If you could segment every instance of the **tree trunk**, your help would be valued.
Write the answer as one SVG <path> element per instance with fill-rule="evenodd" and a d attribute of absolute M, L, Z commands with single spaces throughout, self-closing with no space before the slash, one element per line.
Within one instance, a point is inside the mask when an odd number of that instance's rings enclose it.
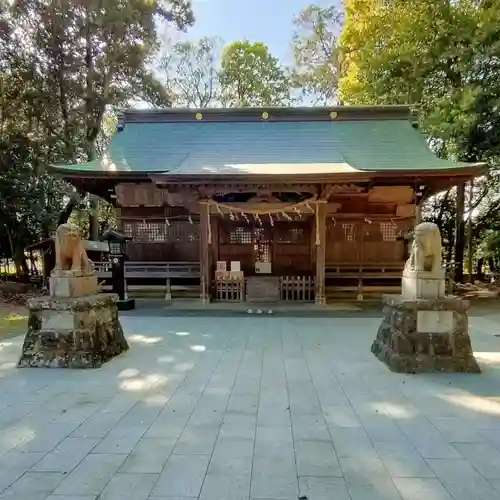
<path fill-rule="evenodd" d="M 59 217 L 57 226 L 59 226 L 67 223 L 73 211 L 77 204 L 74 200 L 70 200 L 64 208 Z"/>
<path fill-rule="evenodd" d="M 470 181 L 469 204 L 469 208 L 467 226 L 467 238 L 468 258 L 468 262 L 469 282 L 472 283 L 475 281 L 474 276 L 473 264 L 474 250 L 472 214 L 473 198 L 473 180 Z"/>
<path fill-rule="evenodd" d="M 24 251 L 24 249 L 18 249 L 13 257 L 16 269 L 16 273 L 17 277 L 29 277 L 29 269 Z"/>
<path fill-rule="evenodd" d="M 455 275 L 455 282 L 459 283 L 463 282 L 464 253 L 465 245 L 465 224 L 464 220 L 465 198 L 465 183 L 461 183 L 457 186 L 456 209 L 455 240 L 454 245 Z"/>
<path fill-rule="evenodd" d="M 99 118 L 95 119 L 96 97 L 93 78 L 94 74 L 93 41 L 92 42 L 91 29 L 90 12 L 87 7 L 86 53 L 86 97 L 85 95 L 86 104 L 87 120 L 88 120 L 86 133 L 87 161 L 93 161 L 97 158 L 96 149 L 96 139 L 101 126 L 103 112 L 105 106 L 101 105 L 102 111 Z M 91 195 L 89 225 L 89 239 L 95 241 L 99 240 L 99 204 L 98 199 Z M 108 92 L 106 87 L 103 92 Z"/>
<path fill-rule="evenodd" d="M 483 272 L 483 268 L 484 260 L 483 258 L 479 258 L 477 264 L 477 276 L 478 280 L 482 281 L 484 279 Z"/>
<path fill-rule="evenodd" d="M 454 238 L 453 228 L 450 223 L 449 225 L 448 223 L 447 233 L 446 258 L 446 262 L 448 265 L 452 262 L 453 258 L 453 236 Z"/>
<path fill-rule="evenodd" d="M 89 228 L 89 239 L 93 241 L 99 241 L 99 227 L 100 229 L 99 220 L 99 200 L 95 195 L 90 195 L 90 205 Z"/>
<path fill-rule="evenodd" d="M 490 257 L 489 259 L 488 257 L 488 265 L 490 274 L 495 273 L 496 271 L 496 267 L 494 259 Z"/>

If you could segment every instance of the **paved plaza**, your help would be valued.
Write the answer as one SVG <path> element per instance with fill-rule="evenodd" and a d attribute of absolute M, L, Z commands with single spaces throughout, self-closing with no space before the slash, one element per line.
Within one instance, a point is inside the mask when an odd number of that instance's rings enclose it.
<path fill-rule="evenodd" d="M 477 315 L 470 318 L 473 348 L 484 371 L 482 375 L 394 375 L 369 352 L 380 321 L 377 317 L 301 318 L 267 317 L 155 317 L 153 310 L 150 316 L 134 314 L 121 318 L 131 349 L 96 371 L 15 369 L 22 338 L 0 342 L 0 500 L 246 500 L 250 499 L 295 500 L 299 497 L 310 500 L 500 500 L 500 337 L 500 314 Z"/>

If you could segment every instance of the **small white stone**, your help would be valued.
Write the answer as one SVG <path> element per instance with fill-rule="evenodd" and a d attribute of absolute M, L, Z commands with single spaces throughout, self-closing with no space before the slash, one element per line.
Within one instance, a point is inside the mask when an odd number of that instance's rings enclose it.
<path fill-rule="evenodd" d="M 272 315 L 273 314 L 273 310 L 271 309 L 269 309 L 268 312 L 269 315 Z"/>
<path fill-rule="evenodd" d="M 249 314 L 253 314 L 253 310 L 252 309 L 248 309 L 247 312 Z"/>
<path fill-rule="evenodd" d="M 258 309 L 257 312 L 257 314 L 262 314 L 262 310 Z"/>

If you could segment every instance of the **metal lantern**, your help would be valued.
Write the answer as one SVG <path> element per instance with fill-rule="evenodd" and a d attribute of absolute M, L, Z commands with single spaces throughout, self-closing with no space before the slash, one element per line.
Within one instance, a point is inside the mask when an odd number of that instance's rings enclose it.
<path fill-rule="evenodd" d="M 118 231 L 110 230 L 103 234 L 103 239 L 108 242 L 109 248 L 109 254 L 111 265 L 112 280 L 113 292 L 117 294 L 119 298 L 117 303 L 119 310 L 128 310 L 136 308 L 134 299 L 128 299 L 126 289 L 125 262 L 127 257 L 126 252 L 126 242 L 132 238 Z"/>

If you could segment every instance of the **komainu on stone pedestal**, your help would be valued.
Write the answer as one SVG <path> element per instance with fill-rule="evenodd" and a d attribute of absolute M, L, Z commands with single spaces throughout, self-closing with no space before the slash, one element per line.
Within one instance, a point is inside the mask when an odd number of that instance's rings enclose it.
<path fill-rule="evenodd" d="M 71 298 L 61 298 L 43 297 L 28 300 L 29 315 L 28 328 L 22 348 L 22 353 L 18 367 L 79 368 L 98 368 L 105 362 L 127 350 L 128 346 L 118 316 L 117 295 L 104 293 L 85 297 Z"/>
<path fill-rule="evenodd" d="M 473 354 L 468 328 L 467 310 L 469 306 L 468 302 L 457 297 L 407 300 L 400 296 L 384 296 L 384 317 L 378 331 L 377 336 L 370 350 L 393 371 L 405 373 L 444 372 L 470 372 L 479 373 L 481 370 Z"/>
<path fill-rule="evenodd" d="M 394 372 L 417 373 L 440 371 L 445 372 L 481 372 L 473 353 L 468 328 L 467 311 L 470 303 L 457 297 L 445 295 L 445 273 L 441 263 L 441 239 L 438 227 L 432 223 L 422 223 L 416 227 L 411 254 L 405 266 L 402 279 L 402 295 L 384 295 L 384 318 L 370 350 Z"/>
<path fill-rule="evenodd" d="M 50 276 L 50 297 L 44 297 L 28 300 L 29 315 L 28 326 L 18 367 L 97 368 L 110 359 L 127 350 L 128 346 L 118 316 L 117 295 L 100 293 L 92 262 L 88 258 L 79 235 L 78 228 L 70 224 L 63 224 L 56 231 L 56 265 Z"/>

